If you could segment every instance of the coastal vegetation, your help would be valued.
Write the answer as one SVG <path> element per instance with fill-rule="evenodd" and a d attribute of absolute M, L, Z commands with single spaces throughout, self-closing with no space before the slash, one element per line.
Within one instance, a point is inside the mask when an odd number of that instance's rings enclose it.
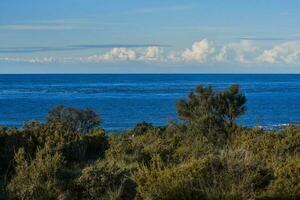
<path fill-rule="evenodd" d="M 179 100 L 177 104 L 177 110 L 179 121 L 171 121 L 165 126 L 155 126 L 146 122 L 137 123 L 131 130 L 126 130 L 121 133 L 107 133 L 101 126 L 101 119 L 96 113 L 88 109 L 78 109 L 59 106 L 50 110 L 45 122 L 30 121 L 23 124 L 21 128 L 0 127 L 0 199 L 59 199 L 63 200 L 84 199 L 104 200 L 109 199 L 163 200 L 198 199 L 204 200 L 231 199 L 242 199 L 273 200 L 288 199 L 293 200 L 300 199 L 300 126 L 293 125 L 277 130 L 265 130 L 259 127 L 242 127 L 237 122 L 238 117 L 246 113 L 246 98 L 237 85 L 233 85 L 222 91 L 216 91 L 210 86 L 204 86 L 200 85 L 184 99 Z"/>

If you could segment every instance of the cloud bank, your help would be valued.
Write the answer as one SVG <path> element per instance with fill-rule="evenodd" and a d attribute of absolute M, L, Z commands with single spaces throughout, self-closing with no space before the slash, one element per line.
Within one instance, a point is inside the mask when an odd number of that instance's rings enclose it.
<path fill-rule="evenodd" d="M 274 46 L 272 49 L 266 50 L 264 50 L 262 54 L 258 57 L 258 60 L 262 62 L 272 64 L 279 63 L 292 64 L 296 63 L 300 63 L 300 42 L 288 42 Z"/>
<path fill-rule="evenodd" d="M 160 45 L 128 46 L 113 46 L 108 50 L 97 54 L 85 56 L 73 57 L 34 57 L 30 58 L 18 57 L 0 57 L 0 62 L 14 62 L 35 63 L 39 64 L 46 63 L 46 64 L 53 63 L 113 63 L 134 62 L 159 64 L 190 65 L 225 64 L 255 65 L 262 64 L 269 64 L 267 65 L 280 64 L 295 65 L 300 64 L 300 41 L 292 41 L 280 43 L 269 47 L 262 46 L 258 41 L 242 40 L 235 42 L 222 44 L 218 44 L 214 41 L 204 38 L 193 43 L 191 47 L 176 51 L 173 51 Z M 96 45 L 94 46 L 76 46 L 82 48 L 100 48 Z"/>

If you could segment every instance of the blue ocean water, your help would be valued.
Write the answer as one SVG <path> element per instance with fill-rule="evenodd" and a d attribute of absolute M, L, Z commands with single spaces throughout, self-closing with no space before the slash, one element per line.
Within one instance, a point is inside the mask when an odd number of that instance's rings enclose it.
<path fill-rule="evenodd" d="M 247 106 L 248 110 L 247 114 L 240 119 L 239 123 L 246 126 L 259 125 L 271 127 L 276 125 L 300 122 L 300 75 L 241 75 L 237 74 L 231 75 L 227 74 L 219 75 L 208 74 L 194 75 L 187 74 L 153 75 L 102 75 L 0 75 L 0 125 L 15 126 L 19 127 L 24 122 L 32 119 L 43 121 L 49 109 L 59 104 L 75 107 L 83 108 L 88 107 L 98 112 L 101 116 L 103 122 L 102 126 L 107 130 L 123 130 L 131 127 L 138 122 L 145 120 L 156 125 L 162 125 L 166 124 L 168 119 L 176 119 L 176 101 L 180 98 L 184 98 L 198 84 L 211 84 L 217 89 L 223 89 L 234 83 L 240 84 L 243 91 L 247 97 Z"/>

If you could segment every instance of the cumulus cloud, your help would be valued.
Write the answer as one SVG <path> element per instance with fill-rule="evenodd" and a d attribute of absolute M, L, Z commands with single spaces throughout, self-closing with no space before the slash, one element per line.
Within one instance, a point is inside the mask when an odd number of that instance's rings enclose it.
<path fill-rule="evenodd" d="M 215 56 L 215 60 L 219 62 L 225 62 L 227 59 L 227 50 L 228 52 L 227 46 L 223 46 L 217 55 Z"/>
<path fill-rule="evenodd" d="M 258 57 L 258 61 L 260 62 L 272 64 L 283 62 L 283 63 L 290 64 L 299 63 L 300 61 L 300 42 L 288 42 L 281 44 L 277 45 L 270 49 L 266 50 L 264 50 L 262 54 Z"/>
<path fill-rule="evenodd" d="M 255 53 L 258 51 L 258 47 L 254 45 L 254 43 L 250 41 L 246 40 L 242 40 L 239 42 L 231 43 L 223 45 L 222 47 L 216 55 L 214 59 L 218 62 L 234 61 L 236 62 L 245 64 L 250 63 L 253 61 L 253 57 L 255 57 Z"/>
<path fill-rule="evenodd" d="M 233 62 L 245 64 L 252 63 L 259 49 L 252 41 L 244 40 L 237 42 L 229 43 L 222 45 L 218 47 L 215 43 L 207 39 L 203 39 L 194 43 L 191 48 L 185 50 L 179 55 L 173 52 L 169 55 L 168 59 L 178 62 L 192 62 L 201 64 L 211 62 L 217 62 L 222 63 L 229 62 Z"/>
<path fill-rule="evenodd" d="M 170 52 L 168 56 L 167 56 L 165 60 L 168 61 L 175 63 L 182 62 L 181 54 L 177 52 L 171 51 L 173 52 Z"/>
<path fill-rule="evenodd" d="M 141 56 L 141 60 L 152 61 L 156 61 L 160 59 L 160 56 L 162 52 L 162 49 L 158 47 L 154 47 L 156 46 L 152 47 L 149 47 L 145 49 L 144 55 Z"/>
<path fill-rule="evenodd" d="M 199 41 L 194 43 L 190 49 L 186 49 L 181 55 L 183 59 L 184 60 L 190 62 L 190 61 L 194 61 L 199 63 L 203 63 L 207 62 L 207 60 L 208 56 L 214 52 L 214 49 L 210 43 L 207 39 L 203 39 Z"/>
<path fill-rule="evenodd" d="M 120 61 L 127 60 L 135 60 L 136 58 L 136 52 L 134 50 L 126 48 L 113 48 L 111 51 L 103 55 L 104 60 L 110 60 L 108 61 L 118 60 L 122 60 Z"/>
<path fill-rule="evenodd" d="M 90 56 L 86 57 L 80 58 L 81 61 L 88 62 L 115 62 L 126 61 L 135 60 L 136 58 L 136 53 L 134 50 L 127 48 L 114 48 L 110 50 L 110 51 L 103 54 Z"/>
<path fill-rule="evenodd" d="M 258 61 L 261 62 L 269 63 L 273 64 L 277 61 L 278 53 L 278 49 L 274 47 L 274 48 L 270 50 L 266 50 L 258 57 Z"/>
<path fill-rule="evenodd" d="M 81 56 L 80 61 L 85 62 L 92 62 L 96 63 L 103 62 L 114 62 L 135 61 L 158 61 L 161 57 L 162 50 L 160 47 L 152 46 L 153 47 L 141 48 L 134 49 L 128 48 L 114 48 L 112 49 L 108 52 L 101 54 L 86 57 L 82 57 Z"/>

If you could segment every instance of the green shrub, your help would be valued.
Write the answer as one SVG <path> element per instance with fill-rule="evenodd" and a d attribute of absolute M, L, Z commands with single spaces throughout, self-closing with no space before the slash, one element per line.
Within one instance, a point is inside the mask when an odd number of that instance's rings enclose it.
<path fill-rule="evenodd" d="M 26 153 L 25 155 L 24 149 L 20 149 L 15 156 L 16 164 L 16 174 L 10 182 L 7 187 L 11 198 L 26 199 L 57 199 L 60 193 L 59 184 L 58 186 L 57 177 L 58 172 L 63 164 L 63 160 L 61 155 L 56 153 L 52 154 L 51 150 L 46 145 L 44 149 L 39 150 L 36 154 L 36 158 L 33 160 L 26 158 Z"/>
<path fill-rule="evenodd" d="M 221 172 L 219 181 L 224 183 L 222 191 L 223 198 L 228 199 L 234 198 L 235 199 L 254 199 L 266 189 L 274 178 L 273 170 L 265 165 L 263 162 L 257 160 L 253 154 L 242 147 L 239 148 L 231 149 L 232 148 L 226 149 L 220 154 L 220 158 L 224 166 L 224 171 Z"/>
<path fill-rule="evenodd" d="M 272 170 L 261 164 L 253 160 L 252 156 L 242 150 L 224 152 L 220 155 L 209 155 L 204 158 L 187 160 L 179 164 L 168 166 L 160 159 L 154 160 L 150 166 L 145 165 L 141 165 L 134 174 L 133 177 L 137 184 L 137 190 L 143 199 L 230 199 L 254 199 L 260 194 L 267 189 L 271 182 L 274 178 Z"/>
<path fill-rule="evenodd" d="M 134 135 L 141 135 L 148 132 L 149 131 L 155 128 L 153 125 L 144 121 L 143 122 L 136 124 L 134 128 L 131 130 L 131 134 Z"/>
<path fill-rule="evenodd" d="M 104 130 L 99 128 L 98 129 L 94 129 L 91 133 L 82 137 L 82 139 L 86 145 L 87 146 L 86 153 L 85 157 L 90 159 L 94 159 L 103 158 L 105 155 L 105 151 L 107 150 L 108 146 L 108 140 Z"/>
<path fill-rule="evenodd" d="M 93 111 L 89 109 L 82 109 L 68 108 L 61 105 L 56 107 L 49 111 L 47 118 L 47 123 L 50 124 L 61 124 L 66 132 L 78 133 L 83 135 L 86 134 L 90 133 L 93 129 L 99 127 L 101 121 L 99 116 Z"/>
<path fill-rule="evenodd" d="M 79 138 L 64 144 L 62 144 L 55 149 L 60 152 L 61 152 L 64 157 L 66 161 L 79 162 L 87 160 L 94 159 L 95 160 L 99 158 L 103 158 L 108 145 L 107 138 L 105 135 L 105 132 L 101 129 L 95 129 L 90 133 L 79 137 Z"/>
<path fill-rule="evenodd" d="M 217 188 L 219 183 L 215 182 L 215 176 L 218 176 L 217 172 L 223 168 L 222 164 L 215 160 L 205 159 L 203 160 L 192 160 L 188 162 L 177 165 L 167 167 L 163 166 L 159 160 L 155 160 L 150 166 L 141 165 L 135 173 L 134 172 L 133 178 L 137 184 L 137 190 L 140 196 L 144 199 L 165 199 L 163 200 L 171 199 L 169 200 L 178 199 L 208 199 L 211 194 L 207 190 L 213 190 Z M 215 190 L 214 193 L 218 193 Z"/>
<path fill-rule="evenodd" d="M 81 198 L 86 199 L 106 199 L 110 196 L 114 194 L 119 190 L 119 197 L 122 197 L 124 199 L 133 199 L 135 194 L 134 184 L 128 177 L 130 171 L 127 167 L 121 166 L 116 163 L 110 163 L 101 161 L 97 161 L 96 163 L 87 167 L 82 170 L 82 174 L 77 180 L 78 189 L 80 193 Z"/>
<path fill-rule="evenodd" d="M 289 199 L 291 200 L 300 199 L 300 159 L 299 154 L 297 158 L 289 158 L 287 162 L 283 164 L 278 166 L 274 166 L 275 175 L 275 179 L 274 180 L 268 189 L 265 194 L 265 196 L 271 199 Z"/>

